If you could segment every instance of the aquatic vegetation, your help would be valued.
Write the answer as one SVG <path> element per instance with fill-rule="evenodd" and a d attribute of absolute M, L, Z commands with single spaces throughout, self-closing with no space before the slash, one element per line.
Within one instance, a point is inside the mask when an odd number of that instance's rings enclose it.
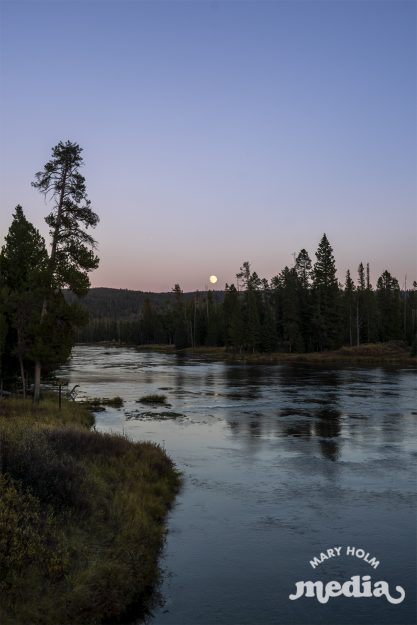
<path fill-rule="evenodd" d="M 184 418 L 184 414 L 173 411 L 164 411 L 158 412 L 144 411 L 140 411 L 136 410 L 134 411 L 130 411 L 125 413 L 127 420 L 137 419 L 150 420 L 155 420 L 180 419 Z"/>
<path fill-rule="evenodd" d="M 88 406 L 90 408 L 94 411 L 101 411 L 105 409 L 105 406 L 108 406 L 117 408 L 121 408 L 125 402 L 120 396 L 116 396 L 112 398 L 93 398 L 89 399 L 85 402 Z"/>
<path fill-rule="evenodd" d="M 137 403 L 159 404 L 163 404 L 166 403 L 167 396 L 162 394 L 161 395 L 155 394 L 151 394 L 149 395 L 143 396 L 139 399 Z"/>

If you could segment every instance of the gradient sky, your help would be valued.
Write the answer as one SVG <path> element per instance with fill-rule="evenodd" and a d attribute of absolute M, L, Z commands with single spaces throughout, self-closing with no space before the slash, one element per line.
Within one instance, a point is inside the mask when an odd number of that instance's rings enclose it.
<path fill-rule="evenodd" d="M 271 277 L 293 262 L 292 254 L 305 247 L 313 258 L 322 233 L 326 232 L 334 250 L 340 281 L 349 267 L 354 274 L 360 261 L 370 262 L 373 282 L 386 267 L 402 282 L 417 279 L 416 262 L 416 2 L 380 1 L 175 2 L 23 1 L 0 2 L 1 20 L 1 197 L 0 235 L 3 242 L 16 203 L 22 204 L 28 218 L 47 236 L 43 218 L 49 211 L 44 199 L 29 185 L 50 156 L 51 147 L 61 140 L 77 141 L 84 149 L 85 174 L 90 200 L 102 220 L 94 233 L 99 244 L 100 268 L 91 275 L 92 285 L 159 291 L 170 290 L 177 281 L 184 290 L 204 289 L 210 274 L 219 275 L 218 288 L 231 281 L 245 259 L 263 277 Z"/>

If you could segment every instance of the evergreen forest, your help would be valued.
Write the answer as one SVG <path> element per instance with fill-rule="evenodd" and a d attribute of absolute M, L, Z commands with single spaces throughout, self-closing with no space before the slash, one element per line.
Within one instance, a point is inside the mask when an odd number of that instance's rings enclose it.
<path fill-rule="evenodd" d="M 84 302 L 89 314 L 89 323 L 78 330 L 77 338 L 79 342 L 112 341 L 139 345 L 168 344 L 177 348 L 221 346 L 232 352 L 308 352 L 332 350 L 345 346 L 358 346 L 363 344 L 393 341 L 402 341 L 412 346 L 415 341 L 417 326 L 417 283 L 413 284 L 411 289 L 401 288 L 398 280 L 386 269 L 374 284 L 370 284 L 370 265 L 360 262 L 355 273 L 347 271 L 343 285 L 338 281 L 334 252 L 325 233 L 315 253 L 315 261 L 304 248 L 296 255 L 294 267 L 286 267 L 269 281 L 253 271 L 249 262 L 244 262 L 236 276 L 236 282 L 226 286 L 224 291 L 209 290 L 200 292 L 184 293 L 177 283 L 171 293 L 146 293 L 135 291 L 108 289 L 91 289 Z M 71 301 L 75 298 L 67 293 L 67 298 Z"/>

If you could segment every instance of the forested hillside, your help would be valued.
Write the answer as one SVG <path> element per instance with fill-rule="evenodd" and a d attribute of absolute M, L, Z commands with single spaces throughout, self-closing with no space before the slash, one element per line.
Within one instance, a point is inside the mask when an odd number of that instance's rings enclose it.
<path fill-rule="evenodd" d="M 174 292 L 159 293 L 147 292 L 124 289 L 108 288 L 91 288 L 88 293 L 82 300 L 82 304 L 87 310 L 91 319 L 105 318 L 110 319 L 126 319 L 134 317 L 141 313 L 144 303 L 148 300 L 157 307 L 161 308 L 174 302 Z M 213 292 L 214 300 L 218 302 L 223 301 L 224 293 L 220 291 Z M 184 301 L 191 300 L 198 296 L 198 292 L 192 292 L 188 293 L 184 293 Z M 65 294 L 67 301 L 72 302 L 78 300 L 72 293 L 67 291 Z"/>
<path fill-rule="evenodd" d="M 300 250 L 293 267 L 286 267 L 269 281 L 259 276 L 246 261 L 236 275 L 236 284 L 226 285 L 225 291 L 183 293 L 177 284 L 171 293 L 149 293 L 111 289 L 92 289 L 83 302 L 90 315 L 89 324 L 78 331 L 78 340 L 83 342 L 112 341 L 140 344 L 173 344 L 178 348 L 204 346 L 225 346 L 229 351 L 248 352 L 306 352 L 336 349 L 344 345 L 353 346 L 374 342 L 403 341 L 415 347 L 417 324 L 417 283 L 411 289 L 401 290 L 398 280 L 386 269 L 377 280 L 375 287 L 371 284 L 369 264 L 359 263 L 355 274 L 347 271 L 343 285 L 337 279 L 335 258 L 327 236 L 323 235 L 315 254 L 314 265 L 306 249 Z"/>

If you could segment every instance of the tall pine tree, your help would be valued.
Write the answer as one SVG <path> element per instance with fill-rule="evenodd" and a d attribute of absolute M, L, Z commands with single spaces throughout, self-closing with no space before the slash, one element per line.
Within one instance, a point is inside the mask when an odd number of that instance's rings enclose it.
<path fill-rule="evenodd" d="M 97 215 L 91 208 L 91 203 L 87 196 L 85 179 L 79 171 L 83 164 L 82 149 L 78 144 L 69 141 L 58 143 L 52 150 L 52 158 L 45 165 L 43 171 L 38 172 L 32 185 L 52 201 L 54 207 L 45 220 L 50 227 L 51 245 L 47 271 L 47 278 L 40 319 L 42 325 L 48 311 L 48 307 L 57 292 L 64 288 L 68 288 L 77 295 L 85 295 L 90 285 L 88 273 L 97 267 L 99 260 L 94 251 L 95 241 L 87 230 L 96 226 L 99 220 Z M 36 402 L 39 398 L 43 349 L 41 347 L 35 363 L 35 379 L 34 398 Z"/>
<path fill-rule="evenodd" d="M 313 322 L 315 335 L 314 338 L 317 350 L 331 349 L 337 347 L 340 343 L 340 307 L 339 288 L 337 279 L 335 262 L 333 254 L 333 250 L 325 234 L 324 233 L 316 252 L 316 261 L 313 270 Z"/>

